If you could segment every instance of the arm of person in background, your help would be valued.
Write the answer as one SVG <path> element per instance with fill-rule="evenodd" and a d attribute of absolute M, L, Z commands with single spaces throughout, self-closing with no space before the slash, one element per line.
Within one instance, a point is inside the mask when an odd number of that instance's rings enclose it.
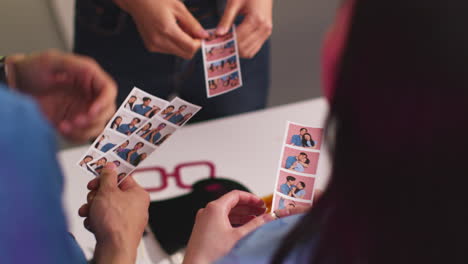
<path fill-rule="evenodd" d="M 95 235 L 97 241 L 94 259 L 96 263 L 103 263 L 122 264 L 135 263 L 136 259 L 137 249 L 148 220 L 149 194 L 136 183 L 132 177 L 128 177 L 118 187 L 117 180 L 117 174 L 114 163 L 108 163 L 102 172 L 100 178 L 96 178 L 89 182 L 88 186 L 89 192 L 87 198 L 87 203 L 82 206 L 79 210 L 79 215 L 85 217 L 84 226 Z"/>
<path fill-rule="evenodd" d="M 256 55 L 270 35 L 271 35 L 273 26 L 272 19 L 273 0 L 227 0 L 227 4 L 222 18 L 216 30 L 216 34 L 219 36 L 225 35 L 229 30 L 238 15 L 243 15 L 244 19 L 240 25 L 236 29 L 237 39 L 240 57 L 245 58 L 252 58 Z"/>
<path fill-rule="evenodd" d="M 8 56 L 6 60 L 7 82 L 10 87 L 30 96 L 38 103 L 42 111 L 54 127 L 66 138 L 75 142 L 84 142 L 98 135 L 106 123 L 115 111 L 115 99 L 117 92 L 116 84 L 108 74 L 104 72 L 98 64 L 92 59 L 85 57 L 66 54 L 56 51 L 50 51 L 28 55 L 16 55 Z"/>
<path fill-rule="evenodd" d="M 119 7 L 131 15 L 137 27 L 147 49 L 152 52 L 157 52 L 175 55 L 187 59 L 191 59 L 201 45 L 201 39 L 208 38 L 209 35 L 192 15 L 181 1 L 177 0 L 113 0 Z"/>

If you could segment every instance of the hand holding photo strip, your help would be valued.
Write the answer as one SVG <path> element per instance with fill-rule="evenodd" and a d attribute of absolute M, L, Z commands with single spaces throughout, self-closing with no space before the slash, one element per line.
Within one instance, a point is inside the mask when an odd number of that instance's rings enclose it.
<path fill-rule="evenodd" d="M 165 101 L 144 92 L 136 88 L 134 88 L 114 116 L 109 122 L 105 129 L 97 138 L 86 153 L 77 164 L 88 173 L 98 176 L 106 162 L 114 162 L 117 166 L 118 178 L 119 184 L 130 174 L 162 144 L 181 127 L 193 117 L 201 108 L 177 97 L 170 102 Z M 121 133 L 122 122 L 126 120 L 131 122 L 125 128 L 128 133 Z M 136 122 L 136 119 L 145 120 L 145 122 Z"/>
<path fill-rule="evenodd" d="M 214 29 L 208 30 L 208 31 L 212 37 L 210 39 L 202 41 L 202 50 L 207 96 L 209 98 L 223 94 L 234 90 L 242 86 L 242 78 L 237 43 L 237 38 L 235 30 L 235 26 L 234 25 L 226 35 L 219 37 L 215 36 Z"/>
<path fill-rule="evenodd" d="M 299 124 L 288 121 L 283 143 L 279 166 L 276 179 L 272 205 L 272 211 L 278 209 L 282 209 L 300 206 L 311 207 L 315 191 L 317 178 L 317 170 L 323 133 L 323 129 Z"/>

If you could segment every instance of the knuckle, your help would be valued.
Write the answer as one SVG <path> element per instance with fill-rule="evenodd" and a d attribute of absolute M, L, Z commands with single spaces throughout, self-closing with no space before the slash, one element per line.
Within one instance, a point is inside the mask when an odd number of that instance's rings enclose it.
<path fill-rule="evenodd" d="M 217 202 L 215 201 L 211 201 L 213 202 L 210 202 L 206 205 L 205 210 L 208 211 L 214 211 L 218 210 L 219 206 Z"/>
<path fill-rule="evenodd" d="M 198 210 L 196 216 L 197 219 L 201 217 L 202 217 L 203 211 L 204 213 L 204 208 L 202 208 Z"/>

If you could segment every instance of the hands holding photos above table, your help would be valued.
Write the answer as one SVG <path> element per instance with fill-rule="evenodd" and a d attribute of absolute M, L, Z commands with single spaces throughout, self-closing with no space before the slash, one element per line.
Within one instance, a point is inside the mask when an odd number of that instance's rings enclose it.
<path fill-rule="evenodd" d="M 201 46 L 201 40 L 210 38 L 210 36 L 197 19 L 187 8 L 182 1 L 176 0 L 162 0 L 158 1 L 138 0 L 134 1 L 126 0 L 117 0 L 116 3 L 119 7 L 131 15 L 134 21 L 146 47 L 149 51 L 175 55 L 187 59 L 192 58 Z M 221 36 L 226 35 L 238 16 L 243 15 L 245 20 L 238 27 L 240 56 L 244 58 L 251 58 L 255 56 L 272 32 L 272 12 L 273 0 L 258 0 L 254 1 L 246 0 L 228 0 L 222 18 L 218 25 L 216 32 L 216 36 Z"/>

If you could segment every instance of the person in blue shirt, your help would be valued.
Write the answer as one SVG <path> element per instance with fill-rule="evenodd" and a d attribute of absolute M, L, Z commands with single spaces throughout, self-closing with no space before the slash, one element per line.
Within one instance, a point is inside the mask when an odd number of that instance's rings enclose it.
<path fill-rule="evenodd" d="M 128 135 L 132 134 L 133 132 L 137 130 L 137 123 L 138 125 L 141 121 L 141 119 L 139 118 L 133 118 L 131 122 L 127 124 L 123 124 L 116 130 L 123 134 Z"/>
<path fill-rule="evenodd" d="M 144 97 L 143 99 L 143 103 L 141 104 L 135 105 L 132 110 L 137 113 L 144 116 L 153 108 L 148 105 L 152 102 L 151 98 L 148 97 Z"/>
<path fill-rule="evenodd" d="M 165 123 L 161 123 L 158 127 L 149 131 L 148 131 L 142 135 L 143 138 L 149 142 L 155 144 L 161 137 L 161 130 L 162 130 L 167 126 Z"/>
<path fill-rule="evenodd" d="M 287 157 L 285 164 L 285 168 L 288 169 L 294 169 L 294 166 L 299 162 L 305 162 L 307 159 L 307 154 L 303 152 L 302 152 L 297 156 L 291 156 Z"/>
<path fill-rule="evenodd" d="M 280 185 L 280 191 L 282 194 L 289 195 L 291 189 L 296 186 L 294 186 L 296 179 L 295 177 L 289 175 L 289 176 L 286 177 L 286 182 Z M 279 207 L 277 208 L 281 209 L 284 208 L 284 199 L 282 198 L 280 198 L 279 203 Z"/>
<path fill-rule="evenodd" d="M 170 122 L 174 124 L 176 124 L 180 122 L 184 119 L 183 110 L 184 112 L 187 107 L 187 105 L 181 105 L 178 109 L 178 110 L 171 113 L 168 113 L 164 119 L 169 121 Z"/>
<path fill-rule="evenodd" d="M 305 134 L 309 131 L 305 128 L 301 128 L 299 134 L 296 134 L 291 137 L 290 144 L 296 146 L 303 146 L 302 142 L 304 134 Z"/>
<path fill-rule="evenodd" d="M 305 189 L 304 189 L 306 185 L 305 184 L 303 181 L 299 181 L 299 183 L 292 187 L 288 195 L 295 198 L 304 198 L 305 194 Z"/>
<path fill-rule="evenodd" d="M 129 148 L 121 149 L 116 149 L 116 152 L 119 157 L 131 164 L 133 164 L 137 158 L 138 158 L 139 154 L 137 151 L 142 148 L 143 148 L 144 144 L 143 142 L 139 142 L 134 145 L 133 149 L 127 149 Z"/>
<path fill-rule="evenodd" d="M 83 253 L 73 237 L 68 233 L 62 198 L 64 180 L 57 158 L 56 131 L 65 138 L 78 144 L 98 135 L 115 109 L 114 99 L 116 92 L 116 87 L 112 80 L 96 63 L 89 59 L 54 51 L 37 53 L 33 55 L 13 55 L 6 58 L 8 73 L 5 80 L 11 89 L 0 82 L 0 123 L 10 125 L 0 128 L 0 148 L 9 150 L 0 155 L 0 178 L 3 182 L 0 187 L 0 263 L 32 263 L 43 264 L 58 263 L 81 264 L 87 263 Z M 117 185 L 116 168 L 111 166 L 104 170 L 102 177 L 92 183 L 94 199 L 80 209 L 80 215 L 87 217 L 86 225 L 95 235 L 97 241 L 95 263 L 130 263 L 135 261 L 136 250 L 146 223 L 148 204 L 148 194 L 132 180 L 121 190 Z M 131 225 L 132 229 L 122 229 L 124 223 Z M 75 80 L 93 80 L 93 82 L 79 82 Z M 89 98 L 89 100 L 77 100 L 77 98 Z M 0 80 L 2 75 L 0 66 Z"/>

